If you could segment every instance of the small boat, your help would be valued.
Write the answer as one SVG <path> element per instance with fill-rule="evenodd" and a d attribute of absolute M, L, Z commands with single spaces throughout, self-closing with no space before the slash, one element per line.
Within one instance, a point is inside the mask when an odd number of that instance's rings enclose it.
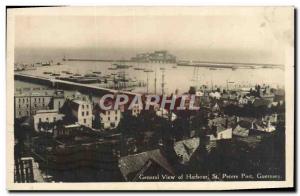
<path fill-rule="evenodd" d="M 102 73 L 98 71 L 95 71 L 91 73 L 97 74 L 101 74 Z"/>
<path fill-rule="evenodd" d="M 146 70 L 144 68 L 140 68 L 136 67 L 136 68 L 133 69 L 135 70 Z"/>
<path fill-rule="evenodd" d="M 56 65 L 61 65 L 60 61 L 59 63 L 58 61 Z"/>
<path fill-rule="evenodd" d="M 94 74 L 85 74 L 84 77 L 98 77 L 98 75 Z"/>
<path fill-rule="evenodd" d="M 52 72 L 43 72 L 43 74 L 52 74 Z"/>
<path fill-rule="evenodd" d="M 75 76 L 80 76 L 82 75 L 77 73 L 75 74 L 73 75 Z"/>
<path fill-rule="evenodd" d="M 218 70 L 215 68 L 211 68 L 213 67 L 209 68 L 209 70 Z"/>
<path fill-rule="evenodd" d="M 151 69 L 145 69 L 144 72 L 155 72 Z"/>
<path fill-rule="evenodd" d="M 117 68 L 111 67 L 109 67 L 108 70 L 117 70 Z"/>
<path fill-rule="evenodd" d="M 125 64 L 118 64 L 114 63 L 113 66 L 115 66 L 116 69 L 126 69 L 130 68 L 130 66 Z"/>
<path fill-rule="evenodd" d="M 61 75 L 57 73 L 53 73 L 53 74 L 50 75 L 52 76 L 59 76 Z"/>

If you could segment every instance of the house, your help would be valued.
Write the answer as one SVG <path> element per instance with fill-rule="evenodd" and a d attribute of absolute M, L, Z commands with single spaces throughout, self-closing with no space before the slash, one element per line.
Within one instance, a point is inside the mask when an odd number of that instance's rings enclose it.
<path fill-rule="evenodd" d="M 151 181 L 160 180 L 160 178 L 154 179 L 156 178 L 150 179 L 143 179 L 144 176 L 155 176 L 165 174 L 174 175 L 174 172 L 172 166 L 165 157 L 159 149 L 155 149 L 155 150 L 148 151 L 137 154 L 131 155 L 126 156 L 119 159 L 119 167 L 122 174 L 126 182 L 127 181 L 144 181 L 142 180 Z"/>
<path fill-rule="evenodd" d="M 238 103 L 244 105 L 244 104 L 248 104 L 249 100 L 250 102 L 249 97 L 245 96 L 244 96 L 242 97 L 241 97 L 238 99 Z"/>
<path fill-rule="evenodd" d="M 121 110 L 119 109 L 115 109 L 112 107 L 108 110 L 102 110 L 99 105 L 96 105 L 93 111 L 93 114 L 94 128 L 98 129 L 102 128 L 103 129 L 112 129 L 116 128 L 119 124 L 121 120 Z M 113 105 L 112 102 L 111 104 Z"/>
<path fill-rule="evenodd" d="M 35 131 L 39 132 L 40 131 L 44 131 L 42 130 L 48 129 L 48 131 L 53 130 L 54 126 L 53 124 L 52 126 L 49 124 L 54 123 L 59 120 L 62 120 L 64 116 L 64 114 L 62 114 L 58 113 L 58 110 L 38 110 L 34 116 L 33 115 L 34 123 L 34 127 Z M 47 125 L 45 124 L 49 123 L 48 126 L 48 128 L 44 127 L 43 128 L 43 123 L 44 123 L 46 127 Z"/>
<path fill-rule="evenodd" d="M 52 97 L 53 96 L 47 92 L 49 91 L 39 91 L 34 93 L 32 92 L 15 94 L 14 99 L 14 110 L 15 118 L 19 118 L 31 116 L 37 113 L 36 112 L 36 111 L 41 110 L 46 110 L 50 109 L 49 106 L 50 101 Z"/>
<path fill-rule="evenodd" d="M 212 112 L 215 112 L 213 113 L 218 112 L 220 111 L 220 107 L 218 103 L 216 102 L 212 107 Z"/>
<path fill-rule="evenodd" d="M 211 92 L 210 91 L 209 96 L 216 99 L 220 99 L 221 98 L 221 94 L 220 93 L 216 91 L 217 92 Z"/>
<path fill-rule="evenodd" d="M 93 119 L 92 110 L 92 105 L 88 100 L 74 99 L 70 101 L 71 113 L 71 114 L 76 120 L 78 124 L 88 127 L 92 127 L 92 117 Z"/>
<path fill-rule="evenodd" d="M 42 175 L 38 167 L 38 163 L 35 161 L 33 157 L 23 157 L 15 159 L 14 172 L 14 178 L 15 182 L 20 183 L 27 183 L 40 182 L 44 182 L 43 176 Z"/>
<path fill-rule="evenodd" d="M 100 115 L 101 127 L 103 127 L 105 129 L 112 129 L 117 127 L 121 119 L 121 112 L 118 108 L 117 110 L 109 110 L 101 111 Z"/>
<path fill-rule="evenodd" d="M 208 121 L 208 125 L 211 129 L 213 125 L 221 125 L 225 127 L 232 127 L 235 122 L 237 121 L 236 118 L 236 117 L 221 116 L 216 118 L 210 119 Z"/>
<path fill-rule="evenodd" d="M 163 108 L 159 108 L 159 109 L 160 110 L 156 111 L 156 115 L 159 117 L 160 117 L 167 119 L 171 119 L 169 120 L 173 121 L 177 119 L 177 115 L 174 113 Z"/>
<path fill-rule="evenodd" d="M 53 135 L 55 138 L 58 137 L 62 137 L 75 135 L 81 127 L 81 125 L 77 124 L 72 124 L 68 125 L 65 125 L 60 128 L 54 130 Z"/>
<path fill-rule="evenodd" d="M 138 104 L 135 104 L 132 106 L 131 115 L 137 117 L 141 112 L 143 108 L 142 106 Z"/>
<path fill-rule="evenodd" d="M 208 134 L 210 142 L 211 141 L 217 140 L 232 139 L 232 128 L 227 128 L 221 125 L 215 126 L 217 125 L 213 125 L 210 133 L 212 134 Z"/>
<path fill-rule="evenodd" d="M 276 130 L 275 126 L 272 125 L 270 121 L 258 121 L 253 124 L 253 129 L 258 131 L 265 132 L 269 133 L 274 131 Z"/>
<path fill-rule="evenodd" d="M 248 137 L 250 132 L 251 126 L 252 128 L 252 123 L 248 121 L 246 121 L 242 120 L 237 123 L 237 124 L 233 129 L 232 134 L 235 136 L 244 137 Z"/>
<path fill-rule="evenodd" d="M 51 109 L 54 109 L 59 111 L 62 106 L 64 105 L 65 99 L 64 95 L 64 91 L 60 90 L 58 90 L 54 92 L 53 97 L 52 97 L 50 102 L 49 105 Z"/>
<path fill-rule="evenodd" d="M 264 116 L 262 119 L 262 121 L 267 121 L 265 122 L 270 121 L 270 123 L 272 123 L 276 124 L 278 120 L 278 114 L 276 113 L 273 114 Z"/>
<path fill-rule="evenodd" d="M 185 164 L 189 163 L 190 160 L 192 156 L 195 152 L 199 146 L 200 144 L 200 138 L 193 138 L 189 139 L 180 141 L 174 143 L 174 150 L 176 154 L 179 159 L 179 161 L 181 164 Z"/>
<path fill-rule="evenodd" d="M 270 86 L 265 86 L 265 85 L 261 88 L 260 89 L 259 94 L 261 98 L 262 98 L 271 102 L 273 102 L 275 97 L 275 96 L 272 92 L 271 94 L 271 90 Z"/>

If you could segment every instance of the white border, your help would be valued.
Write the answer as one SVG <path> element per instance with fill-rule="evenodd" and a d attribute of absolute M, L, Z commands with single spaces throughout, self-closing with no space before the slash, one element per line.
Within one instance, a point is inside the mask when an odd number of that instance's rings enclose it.
<path fill-rule="evenodd" d="M 23 186 L 25 184 L 15 184 L 13 187 L 9 185 L 8 187 L 14 189 L 16 188 L 21 190 L 24 189 L 28 190 L 28 185 L 30 186 L 30 189 L 39 190 L 57 189 L 66 190 L 70 190 L 71 185 L 73 190 L 83 190 L 87 189 L 94 190 L 109 190 L 117 188 L 122 190 L 131 190 L 137 188 L 137 190 L 145 190 L 153 188 L 153 183 L 143 183 L 142 188 L 141 186 L 137 187 L 135 183 L 126 183 L 124 188 L 124 183 L 117 183 L 117 187 L 116 187 L 116 183 L 80 183 L 83 187 L 79 187 L 77 183 L 65 183 L 61 184 L 55 183 L 51 184 L 47 184 L 48 189 L 43 188 L 44 182 L 43 184 L 33 183 L 34 184 L 27 184 Z M 198 182 L 173 183 L 175 182 L 169 183 L 164 182 L 162 183 L 155 183 L 155 188 L 171 190 L 185 189 L 187 183 L 197 189 L 190 189 L 193 190 L 197 190 L 202 187 L 206 190 L 219 190 L 218 186 L 214 183 L 210 182 L 201 182 L 201 187 Z M 244 189 L 247 185 L 247 188 L 259 188 L 258 184 L 264 184 L 263 188 L 283 187 L 287 185 L 292 186 L 291 182 L 287 182 L 289 183 L 284 185 L 279 182 L 271 182 L 266 182 L 242 182 Z M 291 105 L 287 106 L 288 107 L 293 108 L 294 104 L 293 103 L 293 82 L 290 74 L 288 76 L 290 84 L 285 86 L 289 86 L 290 90 L 288 90 L 287 98 L 291 99 L 287 102 Z M 237 189 L 238 187 L 236 183 L 230 182 L 218 182 L 218 185 L 223 185 L 222 190 L 227 189 Z M 11 76 L 11 70 L 7 69 L 7 76 Z M 7 108 L 12 108 L 11 103 L 7 102 Z M 12 92 L 7 91 L 7 97 L 11 97 L 11 92 Z M 292 143 L 290 139 L 287 144 L 293 146 L 293 141 Z M 12 81 L 11 78 L 7 78 L 7 81 Z M 13 138 L 8 138 L 7 143 Z M 6 125 L 10 128 L 11 123 Z M 292 119 L 290 115 L 287 119 Z M 64 2 L 59 1 L 61 5 Z M 290 54 L 292 51 L 286 51 Z M 10 109 L 6 111 L 14 111 Z M 8 64 L 13 63 L 8 61 Z M 292 164 L 287 166 L 292 167 Z M 10 2 L 16 2 L 15 0 Z M 1 72 L 5 74 L 5 71 Z M 42 4 L 46 4 L 39 2 Z M 8 51 L 10 50 L 8 47 Z M 291 158 L 293 157 L 293 153 Z M 238 182 L 240 184 L 242 183 Z"/>

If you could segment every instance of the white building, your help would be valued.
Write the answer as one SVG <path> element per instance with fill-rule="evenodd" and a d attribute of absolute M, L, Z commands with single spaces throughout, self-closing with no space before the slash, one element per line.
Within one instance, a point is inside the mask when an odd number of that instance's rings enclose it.
<path fill-rule="evenodd" d="M 278 114 L 276 113 L 273 114 L 264 116 L 262 119 L 262 121 L 266 121 L 266 122 L 270 121 L 270 123 L 272 123 L 276 124 L 278 120 Z"/>
<path fill-rule="evenodd" d="M 131 109 L 132 113 L 132 116 L 136 116 L 136 117 L 140 114 L 142 110 L 142 106 L 138 104 L 136 104 L 132 106 L 132 111 Z"/>
<path fill-rule="evenodd" d="M 44 128 L 43 127 L 39 127 L 39 123 L 48 122 L 48 123 L 52 123 L 62 119 L 64 116 L 63 114 L 59 114 L 57 110 L 38 110 L 34 116 L 33 115 L 34 123 L 34 127 L 35 131 L 40 132 L 38 131 L 43 131 Z M 49 129 L 48 131 L 50 131 Z"/>
<path fill-rule="evenodd" d="M 118 110 L 104 110 L 100 112 L 100 119 L 101 127 L 105 129 L 112 129 L 117 127 L 118 126 L 121 119 L 121 112 L 118 108 Z"/>
<path fill-rule="evenodd" d="M 46 110 L 50 109 L 49 106 L 50 101 L 52 97 L 47 91 L 43 91 L 36 93 L 38 92 L 32 93 L 33 92 L 16 94 L 14 97 L 14 109 L 15 118 L 27 117 L 36 114 L 36 111 L 41 110 Z"/>
<path fill-rule="evenodd" d="M 84 126 L 88 127 L 92 127 L 92 105 L 89 101 L 85 100 L 74 99 L 72 100 L 71 101 L 71 105 L 72 113 L 71 115 L 77 119 L 77 123 Z"/>
<path fill-rule="evenodd" d="M 163 108 L 160 108 L 157 112 L 156 110 L 156 115 L 163 118 L 167 119 L 171 119 L 169 120 L 173 121 L 177 119 L 177 115 L 175 113 L 171 112 L 170 112 L 167 110 Z"/>
<path fill-rule="evenodd" d="M 210 141 L 219 140 L 228 139 L 232 139 L 232 128 L 226 128 L 222 126 L 216 126 L 216 128 L 215 133 L 208 135 L 210 140 Z"/>
<path fill-rule="evenodd" d="M 253 125 L 253 128 L 258 131 L 267 132 L 269 133 L 274 131 L 276 130 L 275 126 L 272 125 L 270 121 L 257 121 L 259 122 L 255 122 Z"/>

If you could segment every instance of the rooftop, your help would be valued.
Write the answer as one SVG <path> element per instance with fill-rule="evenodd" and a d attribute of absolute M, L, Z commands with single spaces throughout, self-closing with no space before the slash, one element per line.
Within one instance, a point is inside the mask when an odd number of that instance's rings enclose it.
<path fill-rule="evenodd" d="M 144 166 L 149 160 L 156 162 L 158 164 L 169 172 L 174 174 L 172 167 L 167 160 L 163 155 L 159 149 L 155 149 L 157 150 L 148 151 L 137 154 L 127 156 L 119 158 L 119 164 L 120 170 L 125 179 L 128 179 L 128 175 L 134 173 L 138 173 Z"/>

